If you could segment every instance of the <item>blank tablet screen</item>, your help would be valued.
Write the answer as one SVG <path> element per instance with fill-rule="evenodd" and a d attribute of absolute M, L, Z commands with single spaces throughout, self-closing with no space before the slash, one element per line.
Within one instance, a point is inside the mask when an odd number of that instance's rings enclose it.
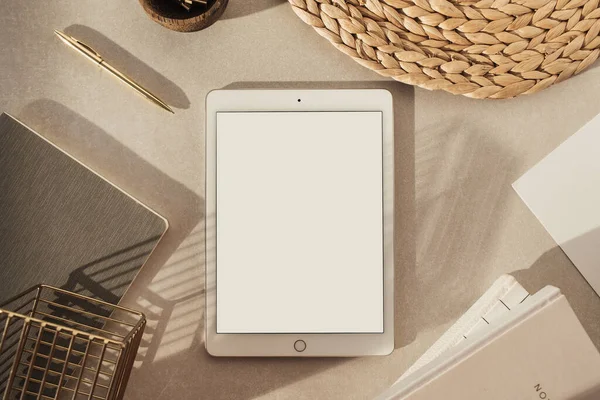
<path fill-rule="evenodd" d="M 218 112 L 217 116 L 216 255 L 217 333 L 383 333 L 383 219 L 382 112 Z"/>

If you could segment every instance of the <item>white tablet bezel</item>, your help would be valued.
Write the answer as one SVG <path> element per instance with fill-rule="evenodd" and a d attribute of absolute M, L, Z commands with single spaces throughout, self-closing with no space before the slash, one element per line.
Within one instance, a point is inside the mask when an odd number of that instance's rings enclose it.
<path fill-rule="evenodd" d="M 206 296 L 205 324 L 206 328 L 205 344 L 208 352 L 214 356 L 346 356 L 387 355 L 394 350 L 394 223 L 394 146 L 393 109 L 392 96 L 387 90 L 217 90 L 209 93 L 206 100 L 206 200 L 206 274 L 205 278 Z M 313 334 L 218 334 L 216 328 L 216 140 L 217 129 L 216 122 L 218 112 L 308 112 L 312 111 L 381 112 L 383 123 L 383 179 L 384 319 L 384 333 L 361 333 L 341 334 L 337 333 Z"/>

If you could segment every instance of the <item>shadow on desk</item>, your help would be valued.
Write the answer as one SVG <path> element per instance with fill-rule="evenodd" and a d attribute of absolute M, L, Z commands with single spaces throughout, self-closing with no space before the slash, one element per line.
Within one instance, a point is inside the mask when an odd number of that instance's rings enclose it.
<path fill-rule="evenodd" d="M 91 28 L 81 25 L 71 25 L 65 29 L 65 33 L 72 36 L 93 48 L 96 51 L 110 64 L 174 108 L 183 109 L 188 109 L 190 106 L 190 102 L 186 94 L 181 88 L 128 51 L 101 33 Z M 72 57 L 82 57 L 73 52 Z"/>
<path fill-rule="evenodd" d="M 566 297 L 580 321 L 596 347 L 600 350 L 600 298 L 583 277 L 561 248 L 558 246 L 544 253 L 530 268 L 511 273 L 532 295 L 549 284 L 558 288 Z"/>
<path fill-rule="evenodd" d="M 257 13 L 271 8 L 288 2 L 285 0 L 263 0 L 241 1 L 231 0 L 228 4 L 227 8 L 224 13 L 222 19 L 226 20 L 229 19 L 234 19 Z"/>
<path fill-rule="evenodd" d="M 489 275 L 488 265 L 493 262 L 494 248 L 502 231 L 500 221 L 505 220 L 512 191 L 511 184 L 520 168 L 522 156 L 499 141 L 465 122 L 461 116 L 446 118 L 442 109 L 435 115 L 419 117 L 420 125 L 415 134 L 416 259 L 413 270 L 404 274 L 402 286 L 405 290 L 402 296 L 403 317 L 406 321 L 405 329 L 416 335 L 427 336 L 431 331 L 447 325 L 459 318 L 489 287 L 496 277 Z M 430 343 L 416 343 L 425 349 Z"/>

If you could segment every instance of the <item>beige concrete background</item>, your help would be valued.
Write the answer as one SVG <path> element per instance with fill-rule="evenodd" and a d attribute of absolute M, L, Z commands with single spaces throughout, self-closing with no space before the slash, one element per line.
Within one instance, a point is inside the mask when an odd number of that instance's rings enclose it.
<path fill-rule="evenodd" d="M 392 382 L 503 273 L 513 273 L 532 291 L 551 283 L 563 289 L 595 344 L 600 348 L 600 300 L 510 187 L 511 183 L 600 111 L 600 70 L 597 63 L 584 73 L 537 95 L 504 101 L 481 101 L 413 88 L 381 78 L 340 53 L 298 19 L 282 0 L 232 0 L 222 20 L 206 31 L 190 34 L 172 33 L 149 20 L 136 0 L 55 0 L 51 1 L 1 0 L 0 5 L 0 110 L 14 115 L 168 218 L 172 229 L 130 290 L 123 303 L 146 312 L 149 324 L 127 392 L 126 399 L 370 399 Z M 396 350 L 390 357 L 338 359 L 214 359 L 203 350 L 203 286 L 204 100 L 208 91 L 222 87 L 385 88 L 393 92 L 396 111 L 397 255 Z M 141 98 L 62 44 L 52 33 L 59 28 L 96 47 L 111 63 L 129 73 L 177 109 L 172 116 Z"/>

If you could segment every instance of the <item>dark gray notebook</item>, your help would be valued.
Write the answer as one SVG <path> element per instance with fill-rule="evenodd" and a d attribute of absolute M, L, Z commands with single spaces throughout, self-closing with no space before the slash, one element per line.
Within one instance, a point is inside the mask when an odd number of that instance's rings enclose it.
<path fill-rule="evenodd" d="M 166 220 L 101 177 L 10 116 L 3 113 L 0 117 L 0 303 L 38 283 L 44 283 L 117 304 L 167 229 Z"/>

